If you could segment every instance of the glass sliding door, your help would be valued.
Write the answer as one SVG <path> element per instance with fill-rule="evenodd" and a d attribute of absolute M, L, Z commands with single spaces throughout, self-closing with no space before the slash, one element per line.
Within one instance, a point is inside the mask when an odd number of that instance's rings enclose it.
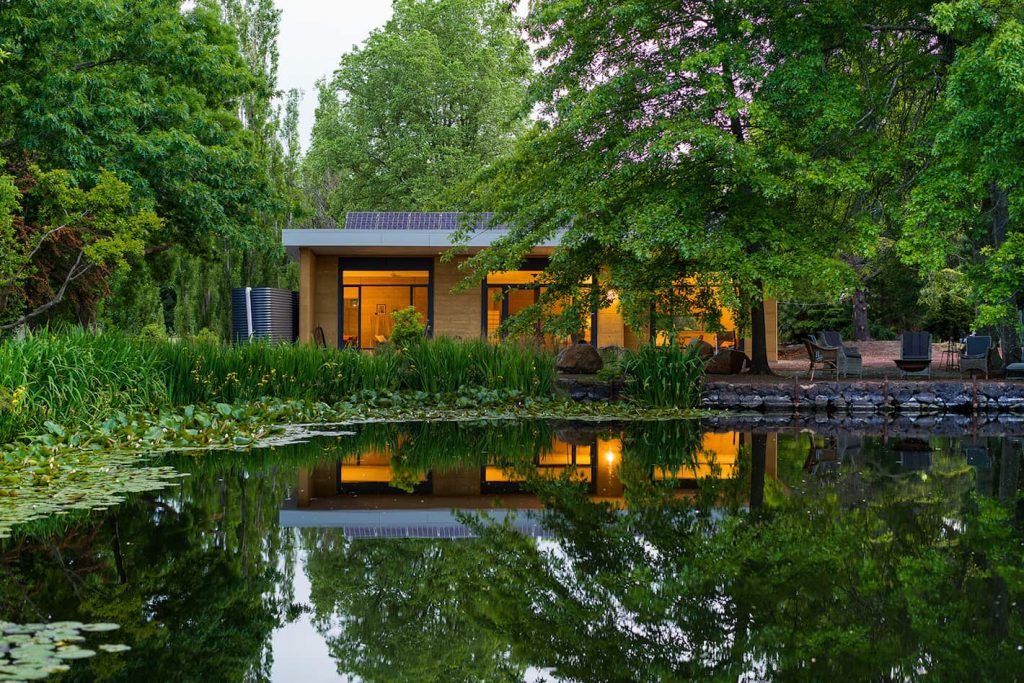
<path fill-rule="evenodd" d="M 347 259 L 339 259 L 340 288 L 343 293 L 340 303 L 341 313 L 339 324 L 341 334 L 339 338 L 344 346 L 361 349 L 373 349 L 389 340 L 394 325 L 392 315 L 396 311 L 412 307 L 420 314 L 421 321 L 430 329 L 432 325 L 433 264 L 431 259 L 397 259 L 385 258 Z"/>
<path fill-rule="evenodd" d="M 488 276 L 483 286 L 485 299 L 484 316 L 482 327 L 486 337 L 492 341 L 502 338 L 501 326 L 505 321 L 538 302 L 547 288 L 537 283 L 539 277 L 543 272 L 542 268 L 495 273 Z M 535 335 L 536 341 L 550 348 L 564 346 L 572 342 L 573 338 L 561 337 L 542 332 L 542 326 L 538 324 Z M 596 314 L 588 317 L 576 338 L 587 343 L 593 343 L 596 326 Z"/>

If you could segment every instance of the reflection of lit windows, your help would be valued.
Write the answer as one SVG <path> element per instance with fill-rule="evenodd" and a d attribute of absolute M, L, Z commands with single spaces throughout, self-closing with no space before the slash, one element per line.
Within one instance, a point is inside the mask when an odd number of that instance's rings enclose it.
<path fill-rule="evenodd" d="M 593 493 L 596 477 L 596 461 L 593 457 L 596 447 L 596 440 L 589 444 L 572 444 L 555 439 L 548 450 L 537 455 L 533 464 L 533 473 L 540 478 L 558 478 L 566 474 L 573 480 L 588 483 L 588 489 Z M 517 469 L 494 464 L 490 464 L 482 468 L 482 492 L 487 493 L 500 493 L 520 490 L 520 485 L 528 481 L 529 473 L 521 468 Z"/>

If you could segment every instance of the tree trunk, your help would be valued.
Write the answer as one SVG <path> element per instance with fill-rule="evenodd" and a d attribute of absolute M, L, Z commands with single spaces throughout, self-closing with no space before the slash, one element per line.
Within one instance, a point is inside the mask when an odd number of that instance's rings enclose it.
<path fill-rule="evenodd" d="M 1010 226 L 1009 201 L 1009 192 L 993 182 L 990 186 L 991 245 L 996 251 L 1002 246 L 1007 238 Z M 1000 349 L 1004 363 L 1009 363 L 1011 358 L 1015 358 L 1020 351 L 1020 336 L 1015 324 L 1009 323 L 997 326 L 994 332 L 999 342 Z M 1017 300 L 1012 303 L 1017 306 Z"/>
<path fill-rule="evenodd" d="M 765 322 L 764 309 L 763 287 L 760 282 L 756 284 L 757 289 L 755 302 L 751 308 L 751 362 L 750 373 L 756 375 L 772 375 L 773 373 L 769 365 L 767 357 L 766 326 Z"/>
<path fill-rule="evenodd" d="M 852 302 L 853 338 L 856 341 L 868 341 L 870 337 L 868 323 L 868 309 L 865 290 L 861 289 L 853 291 Z"/>
<path fill-rule="evenodd" d="M 751 480 L 749 505 L 751 510 L 756 510 L 763 507 L 765 497 L 764 492 L 766 468 L 767 442 L 767 433 L 752 433 L 751 470 Z"/>

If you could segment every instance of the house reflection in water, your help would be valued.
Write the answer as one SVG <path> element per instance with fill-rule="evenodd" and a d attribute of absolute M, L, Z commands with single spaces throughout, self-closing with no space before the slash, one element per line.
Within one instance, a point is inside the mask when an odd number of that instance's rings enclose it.
<path fill-rule="evenodd" d="M 313 468 L 300 468 L 295 488 L 279 514 L 282 527 L 341 528 L 348 537 L 372 537 L 435 538 L 472 536 L 471 531 L 459 520 L 460 512 L 484 513 L 497 522 L 512 514 L 515 527 L 534 536 L 546 535 L 539 520 L 540 500 L 528 488 L 529 479 L 565 477 L 585 485 L 590 500 L 624 507 L 625 486 L 619 475 L 624 456 L 622 436 L 574 428 L 558 430 L 533 456 L 508 465 L 505 458 L 484 455 L 409 469 L 404 455 L 406 442 L 401 435 L 389 445 L 364 448 Z M 714 475 L 726 479 L 737 476 L 742 445 L 749 455 L 750 434 L 730 433 L 703 433 L 697 453 L 686 465 L 674 469 L 652 466 L 647 475 L 654 480 L 673 480 L 677 496 L 695 495 L 699 479 Z M 776 435 L 768 435 L 763 476 L 776 477 Z"/>

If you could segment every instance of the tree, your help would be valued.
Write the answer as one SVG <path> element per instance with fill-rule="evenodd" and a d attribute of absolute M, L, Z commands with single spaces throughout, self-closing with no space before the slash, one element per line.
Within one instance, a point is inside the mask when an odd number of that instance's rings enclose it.
<path fill-rule="evenodd" d="M 162 218 L 163 228 L 146 232 L 144 253 L 153 255 L 171 250 L 208 254 L 221 239 L 247 245 L 260 240 L 251 228 L 250 211 L 264 204 L 265 192 L 251 138 L 234 113 L 232 102 L 256 88 L 232 32 L 207 1 L 183 11 L 176 1 L 92 0 L 39 3 L 13 0 L 0 13 L 0 44 L 8 55 L 0 65 L 0 148 L 7 160 L 5 169 L 29 200 L 33 164 L 46 173 L 61 170 L 68 187 L 112 187 L 114 177 L 131 189 L 124 217 L 149 210 Z M 40 260 L 57 255 L 53 249 L 33 250 L 38 242 L 54 243 L 45 232 L 61 223 L 42 220 L 29 202 L 15 219 L 20 253 L 34 255 L 31 267 L 38 277 L 54 272 L 56 279 L 28 292 L 27 311 L 50 302 L 48 291 L 59 292 L 67 268 Z M 68 282 L 68 294 L 87 286 L 95 293 L 105 294 L 118 268 L 90 268 L 88 277 Z M 97 297 L 93 297 L 74 312 L 81 323 L 94 323 Z M 70 311 L 54 305 L 34 322 Z M 137 266 L 144 262 L 136 249 L 125 256 Z M 145 284 L 147 267 L 139 267 L 136 284 Z M 5 309 L 7 322 L 16 316 Z"/>
<path fill-rule="evenodd" d="M 31 170 L 33 186 L 24 197 L 35 218 L 31 243 L 25 234 L 26 230 L 22 221 L 22 234 L 10 239 L 13 223 L 10 213 L 20 195 L 7 175 L 0 187 L 0 205 L 6 200 L 6 218 L 0 213 L 0 237 L 5 243 L 5 265 L 0 273 L 0 301 L 11 319 L 0 318 L 0 330 L 9 330 L 32 321 L 63 302 L 71 289 L 79 297 L 79 306 L 93 303 L 97 293 L 90 291 L 88 275 L 128 267 L 128 258 L 140 259 L 144 254 L 145 244 L 158 236 L 164 222 L 148 209 L 135 210 L 131 205 L 131 189 L 109 172 L 103 171 L 94 186 L 87 190 L 78 187 L 69 172 Z M 20 313 L 28 302 L 30 310 Z"/>
<path fill-rule="evenodd" d="M 373 32 L 362 46 L 345 55 L 333 79 L 319 84 L 319 105 L 305 171 L 320 192 L 327 191 L 330 215 L 341 221 L 349 210 L 419 210 L 450 207 L 437 203 L 441 192 L 507 150 L 516 133 L 521 129 L 527 113 L 525 91 L 530 68 L 528 48 L 518 34 L 509 3 L 496 0 L 395 0 L 393 17 L 384 28 Z"/>
<path fill-rule="evenodd" d="M 1020 105 L 1020 94 L 1024 88 L 1024 53 L 1021 36 L 1024 31 L 1024 2 L 957 1 L 936 3 L 932 29 L 950 44 L 950 64 L 932 143 L 919 157 L 919 176 L 903 214 L 905 228 L 901 245 L 903 257 L 929 273 L 951 267 L 964 269 L 973 285 L 978 324 L 996 329 L 1005 354 L 1019 349 L 1019 310 L 1024 308 L 1024 237 L 1019 196 L 1024 178 L 1020 157 L 1024 149 L 1024 110 Z"/>
<path fill-rule="evenodd" d="M 535 89 L 535 105 L 543 117 L 512 154 L 481 174 L 471 189 L 469 204 L 475 211 L 495 210 L 495 221 L 513 226 L 507 237 L 470 261 L 471 276 L 515 265 L 533 245 L 561 233 L 563 246 L 550 263 L 547 304 L 573 299 L 549 324 L 577 329 L 592 306 L 606 306 L 616 297 L 631 324 L 643 326 L 653 317 L 658 330 L 670 330 L 679 315 L 694 315 L 713 328 L 718 322 L 718 303 L 740 311 L 740 322 L 753 331 L 753 370 L 768 373 L 762 300 L 766 297 L 809 292 L 837 294 L 853 280 L 849 265 L 840 257 L 863 240 L 857 220 L 836 221 L 836 203 L 843 193 L 864 188 L 863 168 L 844 165 L 834 155 L 815 153 L 814 139 L 827 140 L 857 121 L 853 107 L 844 105 L 858 76 L 837 66 L 854 40 L 865 40 L 861 18 L 832 2 L 818 12 L 780 2 L 586 3 L 546 0 L 533 4 L 528 24 L 543 72 Z M 850 41 L 831 40 L 850 27 L 860 29 Z M 587 277 L 600 273 L 595 288 L 580 286 Z M 680 297 L 679 289 L 697 291 Z"/>

